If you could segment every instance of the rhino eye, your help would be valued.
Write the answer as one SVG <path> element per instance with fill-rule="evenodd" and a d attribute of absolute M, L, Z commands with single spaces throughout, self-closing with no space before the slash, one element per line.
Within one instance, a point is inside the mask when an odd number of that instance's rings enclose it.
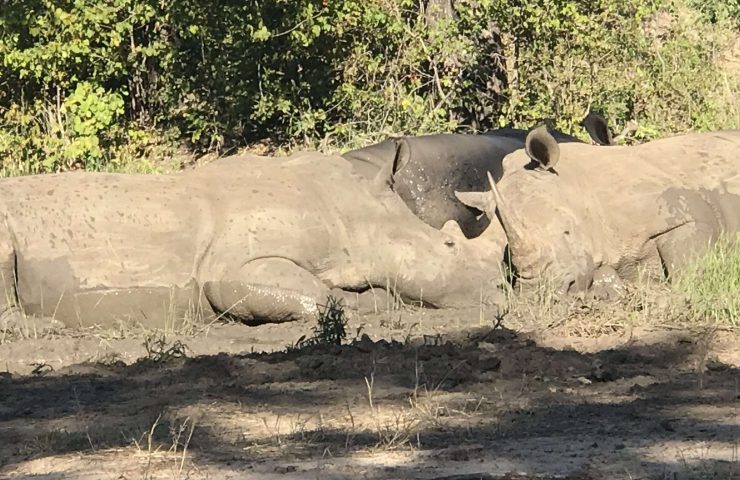
<path fill-rule="evenodd" d="M 571 233 L 567 230 L 565 230 L 564 233 L 565 235 L 569 235 Z"/>

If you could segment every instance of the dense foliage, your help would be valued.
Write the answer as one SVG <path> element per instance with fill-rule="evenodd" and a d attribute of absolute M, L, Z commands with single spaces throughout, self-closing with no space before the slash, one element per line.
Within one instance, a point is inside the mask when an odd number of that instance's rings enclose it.
<path fill-rule="evenodd" d="M 740 15 L 736 0 L 457 0 L 452 17 L 444 14 L 444 0 L 269 0 L 223 1 L 183 0 L 4 0 L 0 14 L 0 157 L 5 174 L 63 170 L 77 166 L 92 169 L 128 168 L 127 161 L 163 154 L 155 148 L 167 142 L 184 142 L 198 151 L 224 151 L 267 136 L 284 144 L 308 144 L 333 147 L 360 143 L 391 132 L 417 133 L 512 125 L 527 126 L 544 117 L 555 118 L 559 127 L 573 131 L 589 107 L 603 110 L 618 127 L 630 119 L 640 121 L 639 139 L 694 129 L 740 127 L 738 104 L 739 77 L 737 51 L 730 46 L 737 38 Z"/>

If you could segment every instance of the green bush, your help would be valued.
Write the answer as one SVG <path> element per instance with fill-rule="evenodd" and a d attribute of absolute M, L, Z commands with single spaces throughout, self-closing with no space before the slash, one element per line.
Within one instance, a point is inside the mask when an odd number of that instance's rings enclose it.
<path fill-rule="evenodd" d="M 577 124 L 589 107 L 604 111 L 617 126 L 634 119 L 640 122 L 639 140 L 678 132 L 740 126 L 738 70 L 723 70 L 721 58 L 737 35 L 738 9 L 735 0 L 623 0 L 537 0 L 458 0 L 453 18 L 430 16 L 423 6 L 438 0 L 266 0 L 259 2 L 232 2 L 129 0 L 5 0 L 0 16 L 0 153 L 5 174 L 63 170 L 68 168 L 109 169 L 129 168 L 136 159 L 163 153 L 151 143 L 183 142 L 196 151 L 225 151 L 267 137 L 287 146 L 316 145 L 334 148 L 367 142 L 389 133 L 425 133 L 511 125 L 527 127 L 545 117 L 555 118 L 558 128 L 578 132 Z"/>

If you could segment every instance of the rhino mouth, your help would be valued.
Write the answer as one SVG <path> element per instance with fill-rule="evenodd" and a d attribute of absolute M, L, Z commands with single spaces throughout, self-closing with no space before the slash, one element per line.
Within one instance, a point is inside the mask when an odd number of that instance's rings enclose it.
<path fill-rule="evenodd" d="M 540 275 L 532 274 L 517 274 L 516 281 L 520 286 L 537 288 L 546 285 L 550 285 L 555 288 L 558 292 L 565 294 L 579 290 L 579 284 L 578 275 L 572 272 L 554 273 L 549 273 L 548 267 L 541 271 L 546 272 Z M 585 286 L 586 290 L 590 285 Z"/>
<path fill-rule="evenodd" d="M 543 267 L 538 269 L 531 267 L 532 263 L 528 268 L 523 269 L 515 268 L 515 278 L 519 281 L 530 284 L 537 282 L 545 277 L 544 273 L 549 272 L 553 265 L 553 261 L 546 261 L 543 265 Z"/>

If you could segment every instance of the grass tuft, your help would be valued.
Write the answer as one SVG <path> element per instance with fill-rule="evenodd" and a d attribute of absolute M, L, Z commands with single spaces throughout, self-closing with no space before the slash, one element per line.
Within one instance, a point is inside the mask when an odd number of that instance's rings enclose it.
<path fill-rule="evenodd" d="M 348 321 L 345 312 L 343 302 L 332 296 L 328 296 L 326 305 L 318 305 L 317 325 L 314 326 L 312 336 L 308 338 L 303 336 L 293 345 L 286 346 L 287 351 L 299 350 L 308 347 L 319 345 L 341 345 L 348 335 L 346 329 Z"/>
<path fill-rule="evenodd" d="M 186 358 L 189 348 L 185 344 L 178 340 L 170 345 L 163 334 L 154 333 L 144 340 L 143 345 L 147 353 L 147 359 L 155 363 L 167 363 L 176 359 Z"/>
<path fill-rule="evenodd" d="M 733 237 L 725 235 L 721 238 L 701 256 L 691 262 L 674 278 L 673 285 L 676 290 L 685 295 L 691 315 L 694 320 L 715 323 L 733 327 L 740 327 L 740 233 Z"/>

